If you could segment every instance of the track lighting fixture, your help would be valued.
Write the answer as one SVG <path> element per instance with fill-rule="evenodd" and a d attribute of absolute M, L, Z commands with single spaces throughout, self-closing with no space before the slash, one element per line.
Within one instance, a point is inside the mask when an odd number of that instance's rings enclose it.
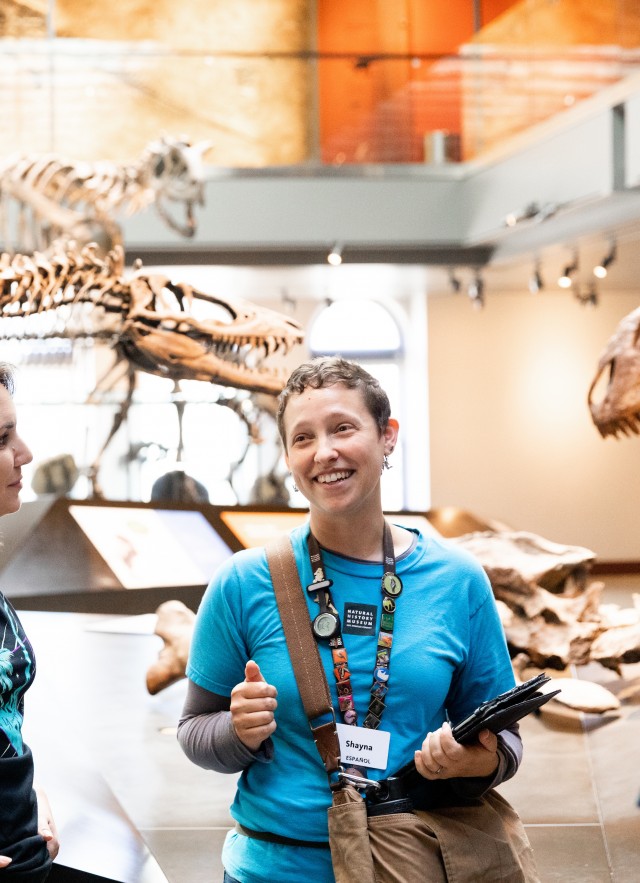
<path fill-rule="evenodd" d="M 585 294 L 576 289 L 575 296 L 581 305 L 594 308 L 598 306 L 599 300 L 599 295 L 595 283 L 591 282 Z"/>
<path fill-rule="evenodd" d="M 284 308 L 287 312 L 291 312 L 295 311 L 297 304 L 296 300 L 291 296 L 286 288 L 282 288 L 281 293 L 281 298 L 282 304 Z"/>
<path fill-rule="evenodd" d="M 484 281 L 480 275 L 477 272 L 473 280 L 469 283 L 467 291 L 468 296 L 476 308 L 481 309 L 484 307 L 485 300 L 484 293 Z"/>
<path fill-rule="evenodd" d="M 453 293 L 456 294 L 460 292 L 461 288 L 461 282 L 457 275 L 452 267 L 449 271 L 449 284 Z"/>
<path fill-rule="evenodd" d="M 541 205 L 536 202 L 532 202 L 518 210 L 510 213 L 505 216 L 504 221 L 505 226 L 510 227 L 514 227 L 519 224 L 526 221 L 530 221 L 537 223 L 544 221 L 556 214 L 559 206 L 555 203 L 548 203 Z"/>
<path fill-rule="evenodd" d="M 341 244 L 335 243 L 332 247 L 327 256 L 327 262 L 332 266 L 339 266 L 342 262 L 342 251 L 343 249 Z"/>
<path fill-rule="evenodd" d="M 540 292 L 544 287 L 544 283 L 541 275 L 539 263 L 536 262 L 531 276 L 530 276 L 528 285 L 530 293 L 534 294 Z"/>
<path fill-rule="evenodd" d="M 593 268 L 593 274 L 598 278 L 602 279 L 606 277 L 608 272 L 608 268 L 615 259 L 617 255 L 616 243 L 612 241 L 608 252 L 601 262 Z"/>
<path fill-rule="evenodd" d="M 535 218 L 538 214 L 540 210 L 538 203 L 532 202 L 523 208 L 505 215 L 504 224 L 509 227 L 513 227 L 525 220 L 529 220 Z"/>
<path fill-rule="evenodd" d="M 567 264 L 558 280 L 558 285 L 562 288 L 569 288 L 573 285 L 572 275 L 578 270 L 578 260 L 577 255 L 575 255 L 571 264 Z"/>

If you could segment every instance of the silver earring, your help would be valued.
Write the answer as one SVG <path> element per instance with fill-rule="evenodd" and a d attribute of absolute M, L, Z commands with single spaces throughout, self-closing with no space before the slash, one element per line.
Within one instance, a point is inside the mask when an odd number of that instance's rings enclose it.
<path fill-rule="evenodd" d="M 383 465 L 382 469 L 385 470 L 392 468 L 392 464 L 390 464 L 387 453 L 386 455 L 385 453 L 383 460 Z"/>
<path fill-rule="evenodd" d="M 297 493 L 299 490 L 294 481 L 292 488 L 293 486 L 293 491 Z"/>

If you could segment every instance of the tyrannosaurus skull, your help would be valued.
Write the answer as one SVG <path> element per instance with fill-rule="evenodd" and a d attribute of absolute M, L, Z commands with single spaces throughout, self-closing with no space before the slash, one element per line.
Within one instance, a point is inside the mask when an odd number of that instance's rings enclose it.
<path fill-rule="evenodd" d="M 627 435 L 640 433 L 640 308 L 637 308 L 625 317 L 620 323 L 607 345 L 599 360 L 597 372 L 588 393 L 588 402 L 593 421 L 603 438 L 610 435 L 616 436 L 620 433 Z M 608 370 L 608 377 L 602 398 L 596 401 L 596 388 Z"/>

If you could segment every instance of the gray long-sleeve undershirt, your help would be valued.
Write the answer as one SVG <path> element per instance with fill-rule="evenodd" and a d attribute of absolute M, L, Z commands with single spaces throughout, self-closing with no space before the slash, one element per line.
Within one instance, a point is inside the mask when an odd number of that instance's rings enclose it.
<path fill-rule="evenodd" d="M 230 715 L 230 698 L 210 692 L 189 680 L 187 695 L 178 727 L 178 741 L 186 756 L 195 764 L 205 769 L 226 773 L 240 772 L 256 761 L 269 762 L 273 756 L 273 746 L 271 738 L 265 741 L 258 752 L 253 752 L 244 745 L 235 732 Z M 519 733 L 519 728 L 517 724 L 501 732 L 498 738 L 498 767 L 490 778 L 462 778 L 449 780 L 459 795 L 468 798 L 479 796 L 509 779 L 516 773 L 522 759 L 522 743 Z"/>
<path fill-rule="evenodd" d="M 241 742 L 231 722 L 230 710 L 230 698 L 209 691 L 188 680 L 188 690 L 182 714 L 178 724 L 178 741 L 186 756 L 195 764 L 205 769 L 226 773 L 234 773 L 242 771 L 255 761 L 269 762 L 273 755 L 273 747 L 271 739 L 266 740 L 257 752 L 253 752 Z"/>

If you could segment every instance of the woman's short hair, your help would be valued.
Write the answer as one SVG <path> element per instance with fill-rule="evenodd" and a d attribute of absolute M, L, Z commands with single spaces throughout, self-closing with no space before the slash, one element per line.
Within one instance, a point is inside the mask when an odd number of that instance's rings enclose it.
<path fill-rule="evenodd" d="M 0 362 L 0 384 L 8 391 L 10 395 L 13 395 L 15 386 L 14 377 L 14 368 L 11 364 L 4 362 Z"/>
<path fill-rule="evenodd" d="M 378 381 L 358 363 L 336 356 L 322 356 L 303 363 L 293 371 L 279 396 L 276 418 L 279 433 L 286 451 L 286 442 L 284 428 L 284 415 L 290 396 L 303 393 L 307 387 L 316 389 L 341 383 L 348 388 L 361 390 L 366 407 L 372 416 L 381 434 L 387 427 L 391 411 L 388 397 Z"/>

